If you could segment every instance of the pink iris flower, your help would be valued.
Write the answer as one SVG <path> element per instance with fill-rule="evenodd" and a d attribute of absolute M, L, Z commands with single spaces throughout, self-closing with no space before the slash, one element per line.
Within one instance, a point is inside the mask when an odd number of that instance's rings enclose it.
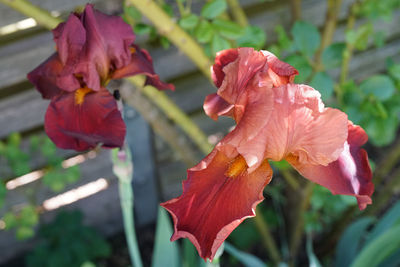
<path fill-rule="evenodd" d="M 255 51 L 251 48 L 240 48 L 221 51 L 217 56 L 212 70 L 213 80 L 218 89 L 217 93 L 207 96 L 203 107 L 208 115 L 215 120 L 220 116 L 228 116 L 233 118 L 237 124 L 235 128 L 219 142 L 211 153 L 196 166 L 188 170 L 188 178 L 183 183 L 183 195 L 161 204 L 172 214 L 175 231 L 171 239 L 189 238 L 202 258 L 212 260 L 217 250 L 226 238 L 244 219 L 255 216 L 255 206 L 264 199 L 263 194 L 264 187 L 272 180 L 272 170 L 268 161 L 286 160 L 304 177 L 329 189 L 332 193 L 355 196 L 361 209 L 372 203 L 371 198 L 374 188 L 367 152 L 359 147 L 366 143 L 368 137 L 363 129 L 349 121 L 346 114 L 337 109 L 326 108 L 322 102 L 318 91 L 306 85 L 292 83 L 298 71 L 288 64 L 281 61 L 268 51 Z"/>
<path fill-rule="evenodd" d="M 151 58 L 147 51 L 133 44 L 135 38 L 130 25 L 126 24 L 120 17 L 106 15 L 94 9 L 89 3 L 82 14 L 72 13 L 66 22 L 59 24 L 53 31 L 57 51 L 44 62 L 28 74 L 28 78 L 36 87 L 43 97 L 51 100 L 45 116 L 45 131 L 53 142 L 60 148 L 82 151 L 93 148 L 99 144 L 106 148 L 121 147 L 125 139 L 126 128 L 115 100 L 105 87 L 110 80 L 138 74 L 143 74 L 147 76 L 146 84 L 152 85 L 161 90 L 168 89 L 174 90 L 173 85 L 161 82 L 158 76 L 154 71 Z"/>

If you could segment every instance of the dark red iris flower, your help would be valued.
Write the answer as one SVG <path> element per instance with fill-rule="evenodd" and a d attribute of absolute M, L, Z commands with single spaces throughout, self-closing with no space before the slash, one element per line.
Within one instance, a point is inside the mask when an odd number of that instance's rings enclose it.
<path fill-rule="evenodd" d="M 60 148 L 82 151 L 93 148 L 99 144 L 106 148 L 121 147 L 124 141 L 126 128 L 115 100 L 105 87 L 110 80 L 138 74 L 143 74 L 147 76 L 146 84 L 152 85 L 161 90 L 168 89 L 174 90 L 174 85 L 163 83 L 155 73 L 153 67 L 152 60 L 147 51 L 133 44 L 135 38 L 130 25 L 126 24 L 120 17 L 106 15 L 94 9 L 89 3 L 82 14 L 72 13 L 66 22 L 59 24 L 53 31 L 57 51 L 38 67 L 28 74 L 28 79 L 33 83 L 45 99 L 52 99 L 45 117 L 45 131 L 53 142 Z"/>
<path fill-rule="evenodd" d="M 281 61 L 268 51 L 255 51 L 251 48 L 228 49 L 218 53 L 212 71 L 213 80 L 218 89 L 217 93 L 207 96 L 204 105 L 205 112 L 213 119 L 224 116 L 232 117 L 236 122 L 236 127 L 218 143 L 212 152 L 196 166 L 188 170 L 188 178 L 183 183 L 183 194 L 179 197 L 161 204 L 172 214 L 175 230 L 171 241 L 184 237 L 189 238 L 196 247 L 201 257 L 212 260 L 218 248 L 228 236 L 244 219 L 255 216 L 255 206 L 263 200 L 263 189 L 272 179 L 272 171 L 268 160 L 279 161 L 285 159 L 304 177 L 329 189 L 332 193 L 356 196 L 360 210 L 372 203 L 371 198 L 374 188 L 367 152 L 359 147 L 367 142 L 368 137 L 363 129 L 349 121 L 346 114 L 337 109 L 326 108 L 320 98 L 319 92 L 309 86 L 293 83 L 297 70 L 288 64 Z"/>

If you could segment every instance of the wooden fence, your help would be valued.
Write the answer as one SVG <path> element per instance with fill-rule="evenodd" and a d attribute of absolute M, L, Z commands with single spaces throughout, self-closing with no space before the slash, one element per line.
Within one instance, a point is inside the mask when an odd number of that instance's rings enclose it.
<path fill-rule="evenodd" d="M 25 75 L 55 51 L 51 33 L 37 26 L 20 29 L 24 23 L 17 23 L 25 20 L 25 24 L 33 23 L 23 16 L 5 6 L 0 5 L 0 30 L 6 26 L 14 32 L 0 35 L 0 140 L 6 139 L 8 135 L 14 132 L 21 132 L 24 139 L 23 144 L 33 134 L 43 134 L 43 125 L 44 115 L 48 104 L 26 79 Z M 223 136 L 233 124 L 231 120 L 225 119 L 215 122 L 206 116 L 202 110 L 202 104 L 206 95 L 216 90 L 187 58 L 174 47 L 165 50 L 160 47 L 147 47 L 153 58 L 156 71 L 162 79 L 176 84 L 176 91 L 168 94 L 180 108 L 187 112 L 208 136 Z M 94 158 L 88 157 L 80 166 L 82 174 L 78 184 L 67 187 L 64 192 L 104 177 L 108 184 L 108 188 L 96 194 L 78 201 L 68 206 L 83 210 L 87 222 L 106 234 L 113 234 L 121 230 L 122 226 L 116 178 L 112 173 L 112 167 L 107 150 L 98 153 Z M 356 54 L 350 66 L 350 76 L 359 81 L 370 75 L 385 70 L 385 58 L 400 59 L 400 13 L 396 13 L 390 23 L 380 23 L 377 28 L 387 32 L 387 45 L 378 49 L 371 44 L 367 50 Z M 181 194 L 181 181 L 186 177 L 186 166 L 160 138 L 155 135 L 156 165 L 161 192 L 157 199 L 164 200 Z M 276 38 L 274 27 L 280 23 L 288 28 L 291 18 L 288 1 L 241 0 L 251 23 L 259 26 L 267 32 L 267 43 L 272 43 Z M 19 242 L 15 240 L 14 233 L 0 230 L 0 263 L 4 262 L 34 244 L 34 240 Z M 325 19 L 326 1 L 316 0 L 303 0 L 302 7 L 303 19 L 321 27 Z M 56 194 L 44 188 L 36 181 L 10 191 L 6 202 L 7 208 L 24 204 L 20 192 L 29 188 L 39 188 L 40 192 L 39 200 L 43 201 L 52 197 Z M 77 6 L 86 4 L 85 0 L 35 0 L 34 3 L 57 14 L 67 14 Z M 119 14 L 122 9 L 120 1 L 113 0 L 94 1 L 96 7 L 111 14 Z M 0 179 L 12 179 L 9 168 L 5 163 L 0 161 Z M 339 17 L 341 22 L 345 19 L 352 0 L 344 0 Z M 334 37 L 335 41 L 344 40 L 344 24 L 341 23 Z M 43 167 L 43 160 L 32 157 L 32 170 Z M 72 151 L 57 151 L 66 159 L 77 155 Z M 53 216 L 54 210 L 44 215 L 44 221 Z M 146 47 L 145 38 L 141 37 L 137 40 Z M 194 1 L 196 6 L 200 7 L 202 1 Z M 332 74 L 338 76 L 339 70 L 332 70 Z"/>

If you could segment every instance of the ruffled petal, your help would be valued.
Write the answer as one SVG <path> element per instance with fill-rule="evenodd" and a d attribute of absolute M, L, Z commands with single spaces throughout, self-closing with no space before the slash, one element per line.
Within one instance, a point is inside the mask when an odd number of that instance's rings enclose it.
<path fill-rule="evenodd" d="M 212 66 L 211 71 L 212 78 L 214 82 L 215 85 L 219 88 L 224 80 L 225 74 L 222 69 L 228 64 L 236 60 L 238 56 L 238 50 L 237 48 L 233 48 L 231 49 L 227 49 L 216 53 L 215 64 Z"/>
<path fill-rule="evenodd" d="M 263 50 L 261 51 L 267 59 L 268 67 L 268 73 L 275 87 L 285 84 L 294 82 L 294 77 L 299 74 L 297 70 L 294 67 L 287 63 L 279 60 L 275 55 L 268 51 Z"/>
<path fill-rule="evenodd" d="M 125 77 L 130 76 L 141 74 L 146 75 L 147 77 L 145 85 L 151 85 L 161 90 L 167 90 L 165 89 L 173 90 L 175 89 L 174 85 L 162 82 L 159 77 L 154 71 L 152 59 L 149 53 L 145 49 L 141 49 L 136 45 L 132 45 L 133 54 L 132 52 L 131 57 L 129 64 L 128 64 L 123 67 L 115 70 L 112 74 L 111 79 L 117 79 Z"/>
<path fill-rule="evenodd" d="M 327 166 L 304 164 L 300 163 L 295 157 L 288 157 L 288 162 L 302 174 L 306 178 L 327 188 L 334 194 L 351 195 L 356 197 L 357 199 L 360 210 L 365 209 L 368 204 L 372 204 L 371 196 L 374 190 L 374 186 L 372 182 L 372 172 L 369 164 L 367 152 L 363 149 L 360 148 L 368 139 L 367 135 L 362 128 L 349 122 L 348 129 L 348 136 L 347 141 L 344 145 L 344 149 L 337 160 L 331 163 Z"/>
<path fill-rule="evenodd" d="M 246 87 L 249 82 L 255 75 L 259 71 L 264 68 L 267 62 L 262 52 L 255 51 L 253 48 L 238 48 L 238 56 L 236 60 L 226 65 L 223 69 L 223 71 L 225 74 L 223 81 L 217 92 L 224 100 L 231 104 L 236 104 L 241 97 L 242 94 L 247 92 Z"/>
<path fill-rule="evenodd" d="M 219 116 L 225 116 L 232 117 L 233 115 L 233 108 L 234 106 L 226 102 L 225 100 L 215 93 L 207 96 L 204 102 L 203 107 L 204 110 L 207 115 L 214 120 L 217 120 Z"/>
<path fill-rule="evenodd" d="M 330 108 L 325 108 L 320 98 L 319 92 L 312 88 L 305 85 L 290 84 L 272 88 L 274 95 L 274 105 L 272 114 L 267 124 L 268 130 L 264 138 L 267 138 L 265 157 L 276 161 L 280 161 L 288 155 L 292 154 L 298 157 L 300 162 L 305 163 L 326 165 L 338 158 L 343 149 L 343 145 L 347 138 L 347 115 L 339 110 Z"/>
<path fill-rule="evenodd" d="M 52 99 L 45 116 L 45 131 L 52 141 L 60 148 L 81 151 L 93 148 L 100 144 L 104 147 L 108 148 L 121 147 L 124 141 L 126 130 L 125 124 L 123 121 L 115 100 L 111 94 L 104 88 L 99 91 L 85 94 L 82 104 L 76 104 L 75 93 L 64 93 Z"/>
<path fill-rule="evenodd" d="M 76 67 L 76 73 L 81 75 L 89 88 L 98 91 L 103 84 L 108 78 L 110 71 L 124 66 L 130 63 L 130 45 L 134 42 L 135 37 L 130 26 L 123 21 L 120 17 L 107 15 L 95 10 L 92 5 L 87 4 L 83 13 L 80 16 L 81 21 L 86 30 L 86 41 L 84 49 L 81 55 L 79 63 Z"/>
<path fill-rule="evenodd" d="M 73 13 L 69 16 L 67 21 L 59 24 L 53 31 L 54 39 L 58 53 L 63 65 L 74 65 L 79 59 L 80 54 L 86 41 L 86 31 L 82 24 L 80 19 Z"/>
<path fill-rule="evenodd" d="M 175 231 L 171 239 L 173 241 L 180 238 L 188 238 L 196 247 L 200 256 L 205 259 L 213 259 L 218 248 L 228 236 L 244 219 L 255 216 L 255 206 L 264 199 L 262 194 L 264 187 L 270 182 L 272 175 L 272 171 L 268 163 L 263 164 L 252 173 L 244 172 L 235 177 L 227 177 L 227 172 L 233 161 L 215 148 L 206 158 L 193 168 L 188 170 L 188 179 L 183 182 L 183 194 L 179 197 L 166 202 L 161 205 L 171 213 L 174 221 Z"/>
<path fill-rule="evenodd" d="M 44 99 L 49 99 L 57 95 L 61 92 L 60 88 L 57 85 L 57 80 L 59 76 L 63 69 L 63 66 L 56 52 L 40 65 L 29 73 L 28 73 L 27 77 L 30 82 L 34 84 L 34 85 L 41 94 Z M 76 85 L 79 87 L 79 84 Z M 73 79 L 72 83 L 73 85 Z"/>

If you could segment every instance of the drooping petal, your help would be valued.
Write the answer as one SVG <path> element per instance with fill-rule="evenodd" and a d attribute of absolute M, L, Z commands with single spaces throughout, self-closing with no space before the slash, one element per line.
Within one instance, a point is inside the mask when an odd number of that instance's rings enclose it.
<path fill-rule="evenodd" d="M 49 99 L 57 95 L 61 92 L 60 88 L 57 85 L 57 81 L 58 77 L 62 71 L 63 67 L 62 63 L 59 58 L 56 52 L 40 65 L 33 70 L 29 73 L 28 73 L 27 77 L 30 82 L 34 84 L 37 89 L 41 94 L 44 99 Z"/>
<path fill-rule="evenodd" d="M 217 120 L 219 116 L 227 116 L 232 117 L 233 115 L 233 108 L 234 106 L 226 102 L 225 100 L 215 93 L 207 96 L 204 102 L 203 107 L 204 110 L 207 115 L 214 120 Z"/>
<path fill-rule="evenodd" d="M 275 87 L 285 84 L 294 82 L 294 76 L 299 74 L 297 70 L 294 67 L 287 63 L 279 60 L 275 55 L 268 51 L 263 50 L 261 51 L 267 59 L 268 67 L 268 73 Z"/>
<path fill-rule="evenodd" d="M 295 157 L 290 157 L 287 159 L 290 164 L 300 172 L 304 177 L 329 189 L 334 194 L 351 195 L 356 197 L 357 199 L 360 210 L 365 209 L 368 204 L 372 204 L 371 196 L 374 190 L 374 186 L 372 182 L 372 172 L 369 164 L 367 152 L 363 149 L 359 148 L 367 141 L 368 137 L 364 130 L 360 127 L 349 122 L 348 129 L 348 136 L 347 141 L 344 145 L 344 149 L 337 160 L 331 163 L 328 166 L 305 164 L 300 163 Z"/>
<path fill-rule="evenodd" d="M 159 77 L 154 71 L 152 59 L 146 49 L 142 49 L 135 45 L 132 45 L 132 51 L 131 58 L 129 63 L 123 67 L 115 70 L 112 74 L 111 79 L 117 79 L 125 77 L 134 75 L 143 74 L 147 76 L 146 85 L 151 85 L 161 90 L 165 90 L 167 89 L 174 90 L 174 85 L 162 82 Z"/>
<path fill-rule="evenodd" d="M 81 151 L 93 148 L 100 144 L 107 148 L 122 147 L 125 136 L 126 128 L 114 98 L 104 87 L 100 91 L 88 93 L 80 96 L 77 102 L 76 93 L 64 93 L 52 99 L 45 116 L 45 131 L 52 141 L 60 148 Z"/>
<path fill-rule="evenodd" d="M 320 98 L 319 92 L 309 86 L 294 84 L 290 84 L 272 88 L 274 95 L 274 105 L 272 114 L 267 125 L 268 131 L 264 138 L 267 138 L 265 157 L 276 161 L 280 161 L 289 154 L 293 154 L 298 156 L 300 162 L 305 162 L 313 164 L 317 164 L 326 165 L 338 158 L 343 149 L 343 145 L 347 138 L 347 115 L 339 110 L 330 108 L 325 108 Z"/>
<path fill-rule="evenodd" d="M 255 208 L 257 204 L 263 200 L 262 190 L 269 182 L 272 176 L 272 171 L 267 161 L 253 172 L 249 174 L 247 171 L 241 172 L 236 169 L 232 170 L 232 164 L 236 164 L 236 160 L 227 157 L 215 148 L 206 158 L 193 168 L 188 170 L 188 179 L 183 182 L 183 194 L 179 197 L 163 203 L 162 206 L 170 212 L 174 221 L 175 231 L 171 239 L 173 241 L 180 238 L 188 238 L 196 247 L 200 256 L 205 259 L 208 258 L 213 259 L 218 248 L 228 236 L 244 219 L 255 216 Z M 235 175 L 231 178 L 227 175 Z"/>

